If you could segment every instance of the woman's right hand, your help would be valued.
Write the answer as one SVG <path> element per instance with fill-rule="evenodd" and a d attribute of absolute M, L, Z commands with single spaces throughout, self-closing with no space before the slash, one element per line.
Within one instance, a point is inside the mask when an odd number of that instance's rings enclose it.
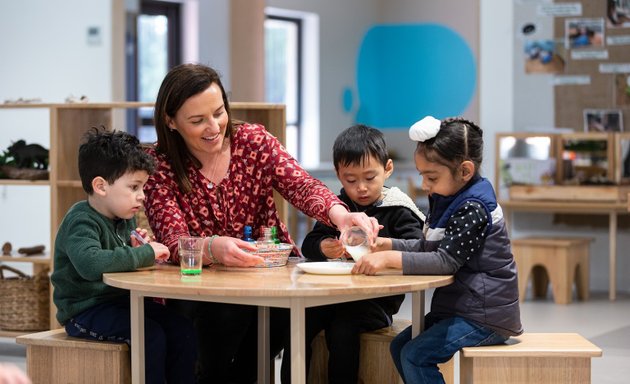
<path fill-rule="evenodd" d="M 258 248 L 253 244 L 236 238 L 224 236 L 219 236 L 212 240 L 211 247 L 212 255 L 222 264 L 226 266 L 239 267 L 249 267 L 264 263 L 263 258 L 247 252 L 244 250 L 254 251 Z"/>

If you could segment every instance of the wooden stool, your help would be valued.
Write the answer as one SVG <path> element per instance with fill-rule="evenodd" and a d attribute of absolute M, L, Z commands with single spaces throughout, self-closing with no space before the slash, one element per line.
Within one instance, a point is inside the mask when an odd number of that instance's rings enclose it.
<path fill-rule="evenodd" d="M 410 320 L 395 319 L 392 326 L 361 334 L 361 339 L 359 373 L 359 382 L 363 384 L 372 384 L 397 383 L 402 382 L 391 357 L 389 346 L 393 338 L 400 332 L 412 324 Z M 328 352 L 325 340 L 324 331 L 321 331 L 312 343 L 312 358 L 307 382 L 311 383 L 324 384 L 328 383 L 327 373 L 328 357 Z M 454 367 L 453 358 L 445 363 L 438 366 L 447 384 L 454 384 Z"/>
<path fill-rule="evenodd" d="M 60 384 L 75 383 L 79 384 L 96 383 L 118 384 L 131 383 L 130 352 L 127 344 L 101 341 L 94 341 L 68 336 L 63 328 L 48 331 L 24 335 L 16 337 L 16 342 L 27 346 L 26 353 L 27 372 L 33 384 Z"/>
<path fill-rule="evenodd" d="M 581 384 L 591 383 L 591 357 L 601 357 L 602 350 L 578 334 L 572 333 L 530 333 L 509 339 L 506 345 L 475 347 L 467 347 L 462 349 L 460 355 L 460 384 L 492 384 L 515 383 L 524 384 L 528 383 Z"/>
<path fill-rule="evenodd" d="M 555 238 L 531 237 L 512 240 L 512 249 L 518 272 L 519 295 L 521 300 L 525 299 L 528 280 L 530 275 L 532 276 L 533 297 L 546 297 L 549 281 L 551 281 L 554 300 L 558 304 L 567 304 L 571 302 L 574 280 L 577 287 L 577 295 L 580 300 L 587 300 L 589 296 L 589 243 L 593 240 L 589 238 Z"/>

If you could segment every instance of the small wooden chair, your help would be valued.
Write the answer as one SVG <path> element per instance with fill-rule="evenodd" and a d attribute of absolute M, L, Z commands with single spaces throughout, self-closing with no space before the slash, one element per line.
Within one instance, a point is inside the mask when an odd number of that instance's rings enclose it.
<path fill-rule="evenodd" d="M 531 275 L 534 297 L 546 297 L 549 281 L 551 283 L 555 304 L 569 304 L 572 300 L 573 284 L 577 285 L 577 295 L 580 300 L 587 300 L 589 296 L 589 245 L 592 239 L 580 237 L 555 237 L 551 238 L 539 237 L 530 237 L 512 240 L 512 251 L 517 265 L 519 293 L 521 300 L 525 299 L 528 281 Z"/>
<path fill-rule="evenodd" d="M 359 371 L 359 382 L 363 384 L 372 384 L 397 383 L 402 382 L 391 357 L 389 346 L 394 337 L 403 330 L 412 324 L 410 320 L 395 319 L 392 326 L 361 334 L 360 360 Z M 328 383 L 327 371 L 328 359 L 328 352 L 325 340 L 324 331 L 321 331 L 312 343 L 312 356 L 309 374 L 307 382 L 312 383 L 324 384 Z M 447 363 L 439 365 L 441 371 L 447 384 L 454 384 L 454 363 L 452 358 Z"/>
<path fill-rule="evenodd" d="M 65 384 L 69 383 L 94 384 L 100 383 L 117 384 L 126 384 L 131 383 L 130 351 L 127 344 L 101 341 L 95 341 L 68 336 L 63 328 L 49 331 L 39 332 L 16 337 L 16 343 L 26 345 L 26 357 L 27 373 L 33 384 Z"/>
<path fill-rule="evenodd" d="M 460 384 L 478 384 L 501 383 L 538 384 L 543 383 L 566 384 L 591 384 L 591 357 L 602 357 L 602 350 L 580 335 L 575 333 L 526 333 L 520 336 L 509 339 L 507 344 L 503 345 L 475 347 L 467 347 L 462 349 L 460 355 Z"/>

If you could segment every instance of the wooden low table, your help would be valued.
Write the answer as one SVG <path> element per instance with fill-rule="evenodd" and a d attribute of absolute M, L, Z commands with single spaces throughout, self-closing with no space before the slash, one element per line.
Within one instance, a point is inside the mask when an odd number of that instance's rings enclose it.
<path fill-rule="evenodd" d="M 602 350 L 580 335 L 575 333 L 526 333 L 520 336 L 509 339 L 507 344 L 494 346 L 472 347 L 462 348 L 460 356 L 460 384 L 502 384 L 506 383 L 533 384 L 545 383 L 550 384 L 591 384 L 591 357 L 601 357 Z"/>
<path fill-rule="evenodd" d="M 453 276 L 419 276 L 403 275 L 399 272 L 374 276 L 358 275 L 317 275 L 305 274 L 295 267 L 295 261 L 290 261 L 286 267 L 266 268 L 229 268 L 220 265 L 202 269 L 202 275 L 191 278 L 181 277 L 178 266 L 160 265 L 151 270 L 120 273 L 108 273 L 103 275 L 103 280 L 106 284 L 120 288 L 130 290 L 131 304 L 132 378 L 134 384 L 144 384 L 144 297 L 160 297 L 258 306 L 258 384 L 267 383 L 271 377 L 269 345 L 269 307 L 290 308 L 291 360 L 292 364 L 291 381 L 295 384 L 306 383 L 305 357 L 305 308 L 310 307 L 408 293 L 412 293 L 412 322 L 414 336 L 423 328 L 424 314 L 424 290 L 447 285 L 453 282 Z"/>

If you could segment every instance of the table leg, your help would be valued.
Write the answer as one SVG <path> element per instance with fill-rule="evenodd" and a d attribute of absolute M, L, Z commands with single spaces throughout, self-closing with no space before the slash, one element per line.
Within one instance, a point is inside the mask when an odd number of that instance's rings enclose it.
<path fill-rule="evenodd" d="M 134 291 L 130 291 L 130 298 L 131 326 L 131 360 L 132 382 L 135 384 L 145 384 L 145 364 L 144 319 L 144 299 L 143 295 Z"/>
<path fill-rule="evenodd" d="M 616 235 L 617 237 L 617 213 L 612 211 L 609 215 L 609 281 L 609 299 L 612 301 L 616 299 L 616 266 L 617 244 Z"/>
<path fill-rule="evenodd" d="M 290 324 L 291 360 L 291 383 L 296 384 L 302 384 L 306 383 L 305 354 L 305 307 L 303 298 L 292 298 L 290 306 Z"/>
<path fill-rule="evenodd" d="M 416 337 L 424 328 L 425 297 L 425 291 L 416 291 L 412 293 L 412 337 Z"/>
<path fill-rule="evenodd" d="M 269 384 L 270 378 L 270 346 L 269 323 L 269 315 L 270 311 L 269 307 L 259 306 L 258 311 L 258 383 Z"/>

